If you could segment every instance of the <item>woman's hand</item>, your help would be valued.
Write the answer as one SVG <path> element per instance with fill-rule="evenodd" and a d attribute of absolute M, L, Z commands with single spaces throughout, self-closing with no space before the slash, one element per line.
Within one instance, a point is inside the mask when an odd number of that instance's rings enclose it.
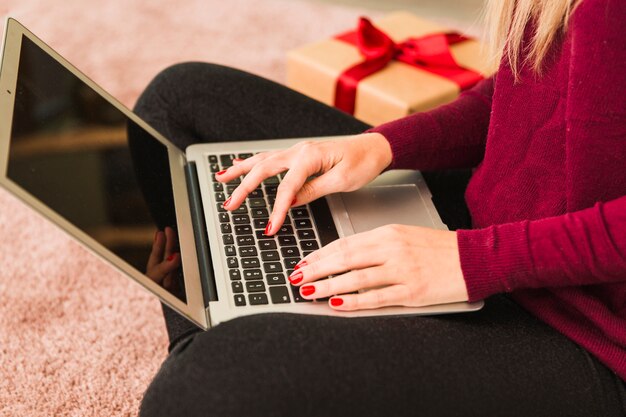
<path fill-rule="evenodd" d="M 173 291 L 175 282 L 174 277 L 174 271 L 180 266 L 181 260 L 180 254 L 176 251 L 177 245 L 177 237 L 175 231 L 170 227 L 165 227 L 164 231 L 157 230 L 154 239 L 152 250 L 146 268 L 146 275 L 154 281 L 162 286 L 169 291 Z"/>
<path fill-rule="evenodd" d="M 216 174 L 216 179 L 221 182 L 227 182 L 245 174 L 245 178 L 224 203 L 226 210 L 236 210 L 245 200 L 246 196 L 254 190 L 266 179 L 282 172 L 287 171 L 278 188 L 275 203 L 266 229 L 265 234 L 272 235 L 279 230 L 290 207 L 307 203 L 327 194 L 344 191 L 353 191 L 368 183 L 378 175 L 391 163 L 392 155 L 390 145 L 382 135 L 377 133 L 367 133 L 343 140 L 315 141 L 304 141 L 284 150 L 264 152 L 244 160 L 235 160 L 233 166 Z M 311 179 L 315 175 L 320 175 Z"/>
<path fill-rule="evenodd" d="M 376 229 L 337 240 L 310 254 L 299 262 L 289 279 L 292 284 L 299 286 L 301 295 L 308 300 L 332 296 L 328 303 L 337 310 L 371 309 L 387 306 L 420 306 L 467 301 L 468 295 L 460 264 L 456 233 L 405 225 L 387 225 Z M 349 294 L 362 289 L 370 290 L 359 294 Z M 333 278 L 319 280 L 333 274 Z"/>

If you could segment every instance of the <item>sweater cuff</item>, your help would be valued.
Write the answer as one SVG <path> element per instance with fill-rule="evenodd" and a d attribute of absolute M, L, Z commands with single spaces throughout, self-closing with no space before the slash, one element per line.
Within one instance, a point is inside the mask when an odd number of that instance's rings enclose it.
<path fill-rule="evenodd" d="M 528 275 L 534 274 L 528 239 L 528 221 L 517 222 L 491 226 L 483 229 L 467 230 L 457 230 L 457 236 L 461 266 L 469 297 L 470 302 L 480 300 L 497 293 L 510 292 L 517 288 L 517 282 L 528 280 Z"/>

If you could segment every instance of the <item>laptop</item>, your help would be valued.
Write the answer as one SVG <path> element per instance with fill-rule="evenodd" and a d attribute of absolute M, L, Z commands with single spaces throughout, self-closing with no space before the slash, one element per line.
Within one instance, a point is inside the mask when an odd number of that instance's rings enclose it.
<path fill-rule="evenodd" d="M 308 204 L 292 208 L 282 229 L 273 238 L 262 235 L 282 175 L 266 179 L 238 210 L 227 212 L 221 206 L 237 183 L 221 184 L 215 181 L 215 173 L 231 165 L 235 157 L 245 158 L 258 152 L 287 148 L 304 138 L 196 144 L 182 151 L 83 74 L 15 20 L 8 18 L 6 25 L 0 73 L 0 185 L 39 212 L 99 257 L 111 264 L 186 318 L 205 329 L 239 316 L 273 312 L 325 315 L 345 317 L 457 313 L 479 310 L 484 303 L 457 303 L 416 308 L 395 307 L 349 312 L 331 310 L 326 300 L 304 300 L 286 278 L 300 258 L 333 240 L 391 223 L 446 229 L 433 204 L 428 188 L 419 172 L 400 170 L 386 172 L 360 190 L 326 196 Z M 146 269 L 157 231 L 166 230 L 175 237 L 181 267 L 170 273 L 168 282 L 151 279 Z"/>

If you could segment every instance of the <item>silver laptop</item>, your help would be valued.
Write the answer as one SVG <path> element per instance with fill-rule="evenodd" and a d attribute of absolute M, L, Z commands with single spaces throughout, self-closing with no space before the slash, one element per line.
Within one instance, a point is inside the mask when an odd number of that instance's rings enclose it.
<path fill-rule="evenodd" d="M 182 151 L 80 72 L 15 20 L 7 19 L 0 74 L 0 184 L 72 236 L 93 252 L 113 265 L 178 312 L 204 329 L 238 316 L 271 312 L 282 312 L 350 317 L 361 316 L 435 314 L 473 311 L 482 307 L 482 303 L 458 303 L 418 308 L 394 307 L 352 312 L 338 312 L 329 307 L 326 300 L 306 301 L 286 278 L 301 257 L 337 238 L 368 230 L 391 222 L 446 230 L 433 205 L 429 191 L 420 173 L 415 171 L 389 171 L 357 192 L 331 195 L 306 205 L 291 209 L 283 229 L 274 237 L 263 236 L 263 231 L 281 176 L 269 178 L 234 212 L 225 212 L 220 205 L 237 184 L 219 184 L 214 179 L 214 173 L 230 165 L 234 157 L 245 157 L 258 152 L 289 147 L 302 139 L 232 142 L 193 145 Z M 146 276 L 146 267 L 156 231 L 171 227 L 177 234 L 181 265 L 167 287 Z"/>

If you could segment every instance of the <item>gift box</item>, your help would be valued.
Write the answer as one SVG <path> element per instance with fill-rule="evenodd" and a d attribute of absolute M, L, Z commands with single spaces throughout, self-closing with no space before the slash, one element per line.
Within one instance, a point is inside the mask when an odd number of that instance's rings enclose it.
<path fill-rule="evenodd" d="M 395 12 L 373 23 L 362 17 L 356 29 L 326 40 L 301 47 L 288 53 L 287 75 L 288 86 L 315 99 L 337 107 L 372 125 L 376 125 L 405 116 L 414 112 L 425 111 L 454 100 L 462 90 L 469 88 L 493 72 L 479 42 L 406 12 Z"/>

